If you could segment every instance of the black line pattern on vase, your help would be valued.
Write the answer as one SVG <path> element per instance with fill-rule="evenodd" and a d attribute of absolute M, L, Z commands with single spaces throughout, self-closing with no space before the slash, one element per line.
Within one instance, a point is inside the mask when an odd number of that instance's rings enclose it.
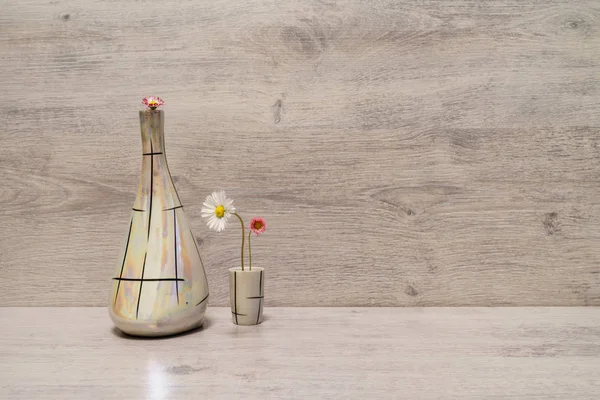
<path fill-rule="evenodd" d="M 183 208 L 183 205 L 178 205 L 180 206 L 177 206 L 165 209 L 162 211 L 168 211 L 177 209 L 182 208 Z"/>
<path fill-rule="evenodd" d="M 205 278 L 205 282 L 208 287 L 208 284 L 206 272 L 197 244 L 196 240 L 190 228 L 189 232 L 193 241 L 195 245 L 196 250 L 199 257 L 204 274 Z"/>
<path fill-rule="evenodd" d="M 181 205 L 182 203 L 178 194 L 177 190 L 173 181 L 172 180 L 172 175 L 171 175 L 169 167 L 168 162 L 165 157 L 164 161 L 166 166 L 166 168 L 168 173 L 171 178 L 172 185 L 177 197 L 179 204 Z"/>
<path fill-rule="evenodd" d="M 133 211 L 140 212 L 144 212 L 147 210 L 144 210 L 136 208 L 132 208 Z"/>
<path fill-rule="evenodd" d="M 209 295 L 208 293 L 205 298 L 201 300 L 198 304 L 195 305 L 198 306 L 208 299 Z"/>
<path fill-rule="evenodd" d="M 152 152 L 152 149 L 150 153 L 143 153 L 143 156 L 152 155 L 150 156 L 156 155 L 160 155 L 164 153 L 160 152 Z M 152 142 L 151 144 L 151 149 L 152 147 Z"/>
<path fill-rule="evenodd" d="M 238 324 L 238 320 L 237 305 L 237 292 L 236 294 L 237 288 L 237 282 L 236 271 L 234 271 L 234 309 L 233 313 L 235 316 L 235 323 Z"/>
<path fill-rule="evenodd" d="M 122 263 L 122 267 L 121 269 L 119 278 L 122 278 L 122 276 L 127 255 L 128 250 L 128 246 L 130 239 L 133 220 L 133 217 L 130 222 L 129 232 L 128 233 L 125 250 Z M 120 287 L 120 282 L 119 280 L 117 287 L 115 297 L 114 304 L 116 304 Z"/>
<path fill-rule="evenodd" d="M 232 311 L 232 314 L 236 316 L 236 325 L 237 323 L 237 316 L 247 316 L 247 314 L 243 314 L 235 312 Z"/>
<path fill-rule="evenodd" d="M 150 282 L 150 281 L 154 282 L 169 281 L 177 281 L 177 282 L 181 281 L 185 281 L 184 279 L 180 278 L 143 278 L 145 279 L 137 278 L 128 278 L 116 277 L 112 279 L 114 280 L 123 281 L 146 282 Z"/>
<path fill-rule="evenodd" d="M 208 282 L 206 272 L 201 255 L 200 254 L 195 237 L 190 228 L 189 230 L 190 236 L 194 243 L 202 268 L 204 274 L 205 282 L 207 286 L 207 292 L 208 290 Z M 183 208 L 183 206 L 177 190 L 175 184 L 172 180 L 172 176 L 170 170 L 168 162 L 165 156 L 164 161 L 168 174 L 171 179 L 171 182 L 177 198 L 179 206 L 173 207 L 173 209 L 179 208 Z"/>
<path fill-rule="evenodd" d="M 177 218 L 176 211 L 177 210 L 173 209 L 174 232 L 174 242 L 175 264 L 175 277 L 178 278 L 178 268 L 177 261 L 178 257 L 177 240 Z M 175 284 L 176 286 L 177 303 L 179 306 L 179 298 L 178 281 L 176 280 Z"/>
<path fill-rule="evenodd" d="M 152 205 L 153 195 L 153 154 L 154 156 L 152 141 L 152 134 L 150 134 L 150 138 L 151 152 L 150 154 L 151 158 L 150 189 L 150 193 L 148 213 L 148 233 L 147 238 L 146 253 L 144 257 L 143 267 L 142 269 L 140 285 L 137 304 L 136 311 L 136 319 L 138 319 L 140 302 L 141 298 L 145 268 L 149 243 L 149 240 L 151 228 Z"/>
<path fill-rule="evenodd" d="M 258 308 L 256 324 L 260 324 L 259 323 L 261 312 L 261 307 L 264 296 L 263 289 L 262 290 L 263 274 L 263 270 L 260 271 L 259 286 L 259 292 L 260 296 L 258 297 L 259 299 L 259 304 Z"/>
<path fill-rule="evenodd" d="M 247 299 L 261 299 L 265 297 L 263 296 L 255 296 L 251 297 L 247 297 Z"/>

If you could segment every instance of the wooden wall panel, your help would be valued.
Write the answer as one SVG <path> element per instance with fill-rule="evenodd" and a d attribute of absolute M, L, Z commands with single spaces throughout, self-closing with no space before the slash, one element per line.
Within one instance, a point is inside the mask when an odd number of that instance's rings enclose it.
<path fill-rule="evenodd" d="M 600 4 L 596 1 L 337 1 L 333 0 L 247 1 L 20 1 L 0 0 L 0 183 L 0 305 L 103 305 L 107 301 L 111 275 L 125 234 L 141 165 L 141 151 L 137 111 L 142 96 L 153 93 L 166 99 L 166 137 L 170 166 L 206 262 L 213 305 L 228 305 L 227 268 L 238 264 L 238 226 L 219 234 L 209 231 L 200 217 L 201 200 L 213 189 L 226 188 L 244 216 L 262 215 L 269 221 L 268 233 L 254 241 L 255 264 L 266 268 L 266 306 L 331 306 L 600 305 Z"/>

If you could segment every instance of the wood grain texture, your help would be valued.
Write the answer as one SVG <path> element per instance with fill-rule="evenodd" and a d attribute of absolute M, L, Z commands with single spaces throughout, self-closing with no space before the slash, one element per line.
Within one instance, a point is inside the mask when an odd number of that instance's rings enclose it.
<path fill-rule="evenodd" d="M 13 400 L 98 398 L 105 399 L 196 399 L 200 397 L 214 399 L 396 399 L 400 398 L 477 400 L 492 399 L 596 400 L 600 389 L 598 367 L 600 363 L 600 309 L 592 307 L 548 308 L 266 308 L 264 324 L 250 327 L 232 325 L 229 308 L 208 308 L 205 328 L 187 335 L 152 341 L 124 337 L 114 331 L 104 308 L 28 308 L 0 308 L 3 332 L 0 338 L 0 397 Z"/>
<path fill-rule="evenodd" d="M 212 305 L 228 305 L 227 269 L 238 264 L 238 229 L 211 233 L 200 218 L 201 201 L 213 189 L 226 188 L 244 216 L 263 215 L 270 230 L 252 243 L 255 263 L 266 268 L 265 306 L 600 305 L 600 83 L 600 3 L 596 1 L 356 1 L 215 1 L 179 0 L 170 2 L 89 0 L 69 1 L 0 1 L 0 79 L 4 101 L 0 114 L 0 203 L 0 305 L 104 305 L 134 196 L 141 163 L 137 104 L 143 95 L 157 94 L 166 100 L 166 140 L 171 170 L 206 262 Z"/>

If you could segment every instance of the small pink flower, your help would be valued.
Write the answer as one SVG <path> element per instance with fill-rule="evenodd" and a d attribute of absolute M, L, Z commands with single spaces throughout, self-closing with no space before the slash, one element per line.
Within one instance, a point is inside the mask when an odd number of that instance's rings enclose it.
<path fill-rule="evenodd" d="M 160 98 L 155 96 L 147 96 L 149 97 L 145 97 L 142 99 L 142 103 L 149 108 L 149 109 L 154 110 L 158 107 L 164 105 L 164 101 Z"/>
<path fill-rule="evenodd" d="M 251 221 L 249 227 L 251 231 L 258 235 L 261 233 L 265 232 L 266 228 L 266 223 L 264 219 L 260 217 L 253 217 Z"/>

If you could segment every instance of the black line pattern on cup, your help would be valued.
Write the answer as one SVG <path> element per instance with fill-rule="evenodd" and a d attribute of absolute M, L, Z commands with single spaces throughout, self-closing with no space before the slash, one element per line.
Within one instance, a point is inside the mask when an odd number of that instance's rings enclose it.
<path fill-rule="evenodd" d="M 258 308 L 256 324 L 259 324 L 259 322 L 261 314 L 261 307 L 264 296 L 264 295 L 262 287 L 263 277 L 263 270 L 260 271 L 259 286 L 259 304 Z"/>
<path fill-rule="evenodd" d="M 235 320 L 236 326 L 238 323 L 238 316 L 239 314 L 237 312 L 237 282 L 236 271 L 234 271 L 234 309 L 233 313 L 235 316 Z"/>

